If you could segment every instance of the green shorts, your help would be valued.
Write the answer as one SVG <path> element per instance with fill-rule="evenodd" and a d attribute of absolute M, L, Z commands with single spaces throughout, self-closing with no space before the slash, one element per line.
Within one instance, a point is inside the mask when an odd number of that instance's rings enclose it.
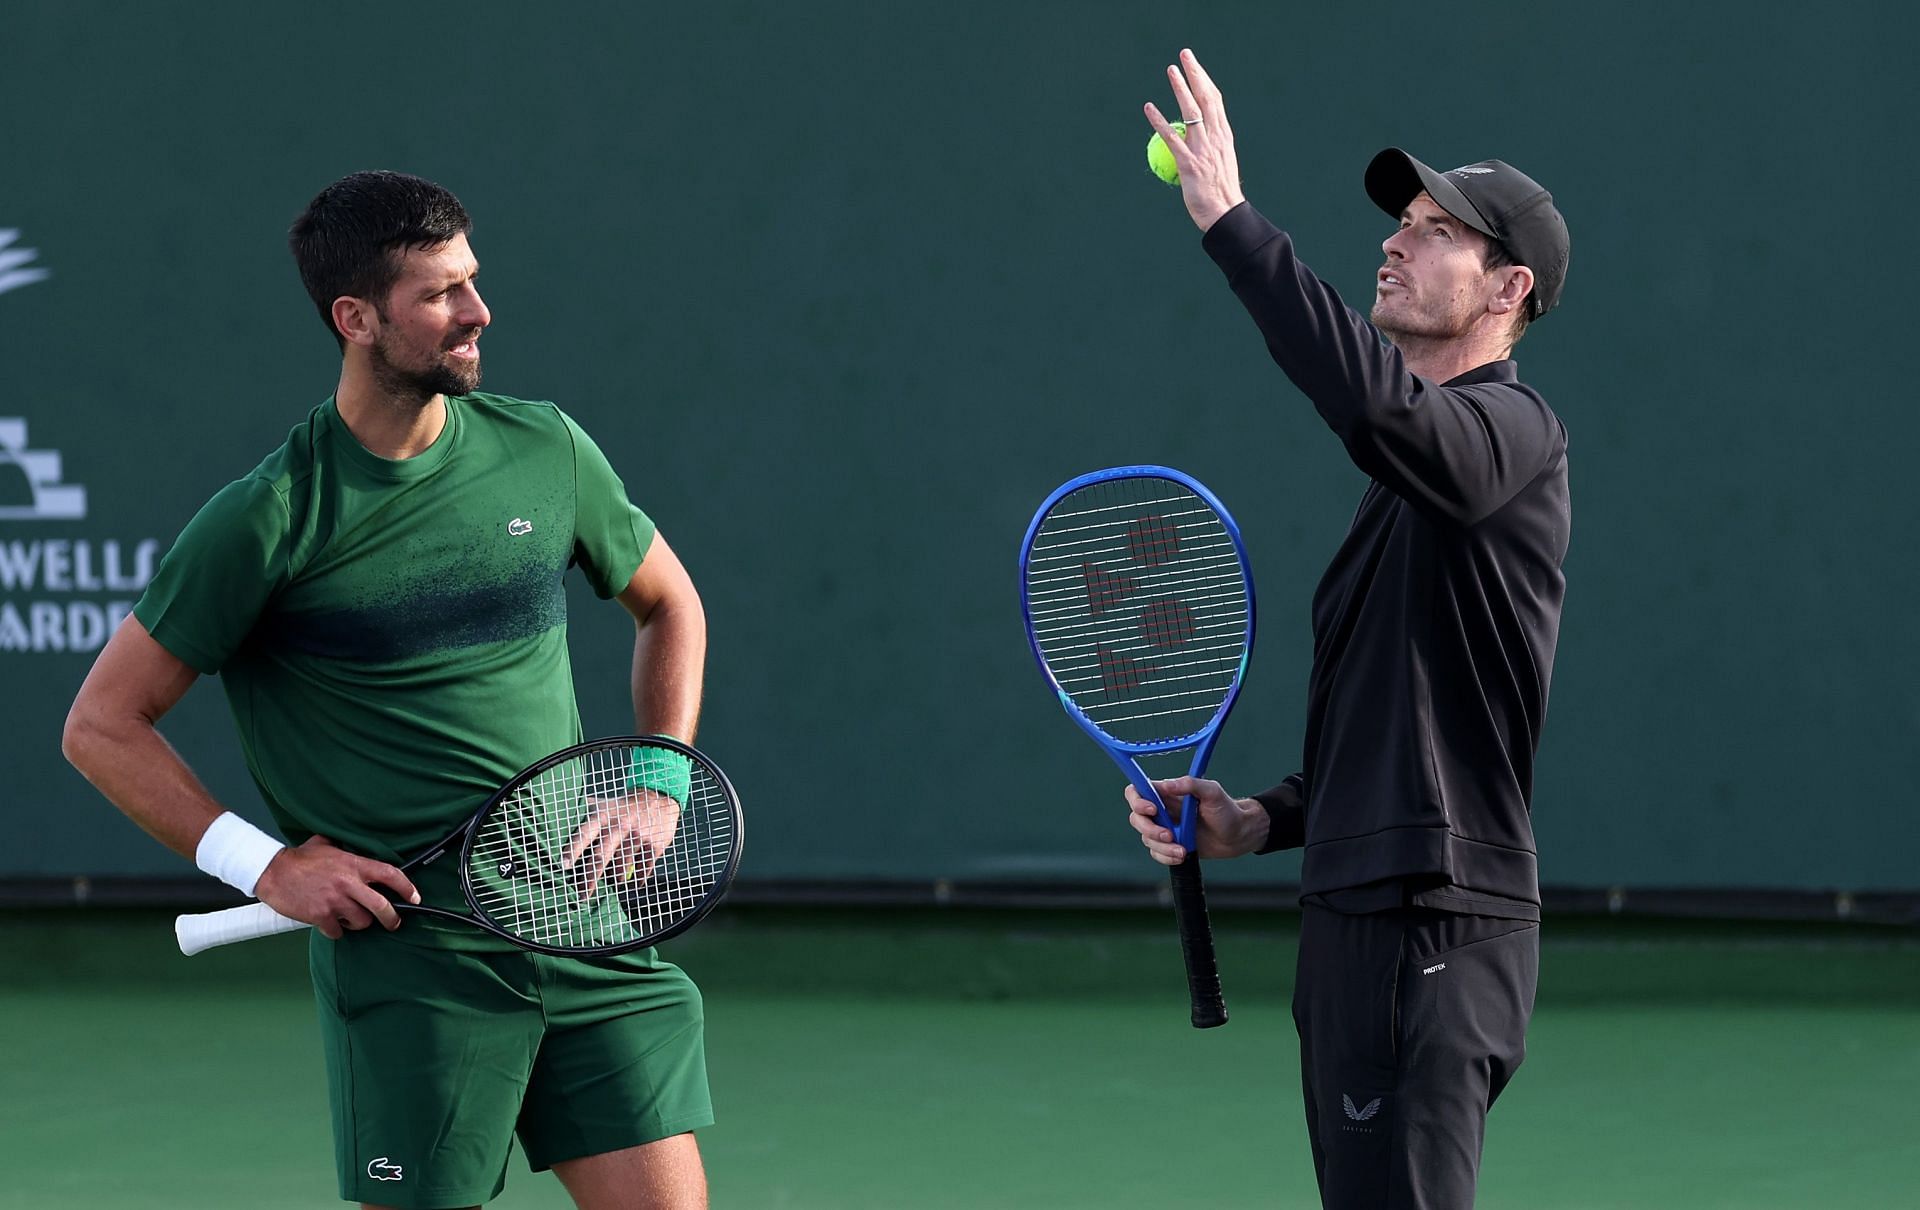
<path fill-rule="evenodd" d="M 512 1139 L 517 1133 L 532 1168 L 644 1144 L 713 1123 L 705 1066 L 702 996 L 685 973 L 648 951 L 602 959 L 558 958 L 515 949 L 446 948 L 425 932 L 408 939 L 413 919 L 393 934 L 377 929 L 349 933 L 337 943 L 314 932 L 310 960 L 329 1081 L 341 1197 L 419 1210 L 484 1203 L 502 1191 Z"/>

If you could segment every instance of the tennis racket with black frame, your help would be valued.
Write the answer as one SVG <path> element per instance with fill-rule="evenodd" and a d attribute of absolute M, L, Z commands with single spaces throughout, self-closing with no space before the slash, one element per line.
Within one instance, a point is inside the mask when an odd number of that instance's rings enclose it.
<path fill-rule="evenodd" d="M 1193 750 L 1187 775 L 1200 778 L 1243 680 L 1255 632 L 1255 599 L 1249 563 L 1238 528 L 1217 497 L 1191 476 L 1167 467 L 1148 465 L 1101 470 L 1072 479 L 1047 497 L 1026 532 L 1020 556 L 1021 600 L 1032 652 L 1068 715 L 1099 743 L 1144 798 L 1156 804 L 1158 820 L 1187 851 L 1187 859 L 1170 869 L 1173 899 L 1186 967 L 1194 1028 L 1210 1028 L 1227 1021 L 1195 841 L 1199 810 L 1189 796 L 1176 819 L 1158 794 L 1140 760 Z"/>
<path fill-rule="evenodd" d="M 573 956 L 613 955 L 658 944 L 692 927 L 722 899 L 738 868 L 744 834 L 739 798 L 727 776 L 700 751 L 670 738 L 627 736 L 588 741 L 553 753 L 511 778 L 467 821 L 399 868 L 409 875 L 457 850 L 466 912 L 396 901 L 397 910 L 460 920 L 530 950 Z M 177 917 L 176 935 L 183 953 L 310 927 L 257 902 L 219 911 Z"/>

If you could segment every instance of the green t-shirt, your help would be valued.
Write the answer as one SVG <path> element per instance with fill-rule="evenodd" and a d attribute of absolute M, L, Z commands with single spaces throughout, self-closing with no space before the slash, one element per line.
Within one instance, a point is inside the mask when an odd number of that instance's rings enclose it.
<path fill-rule="evenodd" d="M 432 447 L 410 460 L 385 460 L 359 445 L 329 399 L 292 430 L 285 445 L 205 504 L 163 560 L 133 613 L 165 648 L 202 673 L 221 675 L 249 769 L 281 831 L 295 844 L 318 832 L 356 852 L 397 863 L 438 840 L 523 767 L 582 738 L 567 651 L 563 575 L 576 564 L 602 599 L 621 592 L 647 553 L 655 531 L 592 440 L 552 404 L 475 394 L 448 399 L 446 428 Z M 417 878 L 427 902 L 455 907 L 458 903 L 456 853 Z"/>

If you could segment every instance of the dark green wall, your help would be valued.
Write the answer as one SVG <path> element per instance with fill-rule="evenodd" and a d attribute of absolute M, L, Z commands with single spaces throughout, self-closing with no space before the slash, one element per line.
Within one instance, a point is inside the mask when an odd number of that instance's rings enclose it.
<path fill-rule="evenodd" d="M 85 520 L 0 520 L 0 549 L 47 542 L 166 543 L 210 492 L 245 470 L 331 388 L 338 361 L 283 251 L 284 226 L 320 185 L 354 168 L 397 167 L 442 180 L 470 206 L 490 306 L 487 387 L 562 403 L 598 436 L 701 583 L 714 635 L 704 744 L 736 775 L 753 813 L 749 873 L 762 878 L 1152 878 L 1120 819 L 1117 775 L 1054 707 L 1024 649 L 1014 601 L 1014 548 L 1033 506 L 1066 476 L 1118 461 L 1162 460 L 1201 475 L 1233 506 L 1250 537 L 1264 613 L 1249 689 L 1214 759 L 1220 777 L 1248 792 L 1296 768 L 1309 643 L 1305 603 L 1363 485 L 1317 417 L 1271 365 L 1172 194 L 1143 173 L 1141 101 L 1166 99 L 1162 68 L 1180 44 L 1194 45 L 1227 92 L 1249 194 L 1350 297 L 1367 292 L 1386 226 L 1358 187 L 1371 152 L 1396 143 L 1441 166 L 1500 155 L 1553 187 L 1575 238 L 1566 302 L 1518 350 L 1523 367 L 1570 427 L 1576 509 L 1565 626 L 1535 806 L 1546 881 L 1556 884 L 1914 888 L 1920 761 L 1909 462 L 1920 434 L 1909 357 L 1915 21 L 1904 4 L 1841 4 L 1774 15 L 1753 5 L 1173 5 L 581 6 L 558 18 L 499 3 L 446 7 L 8 4 L 0 105 L 0 221 L 52 276 L 0 294 L 0 404 L 89 496 Z M 58 727 L 90 652 L 0 650 L 0 872 L 188 872 L 107 807 L 58 757 Z M 574 645 L 589 733 L 625 729 L 626 626 L 616 610 L 576 593 Z M 257 811 L 217 685 L 192 692 L 164 729 L 230 803 Z M 12 583 L 0 605 L 102 608 L 128 591 Z M 1297 867 L 1280 857 L 1234 873 L 1285 881 Z"/>

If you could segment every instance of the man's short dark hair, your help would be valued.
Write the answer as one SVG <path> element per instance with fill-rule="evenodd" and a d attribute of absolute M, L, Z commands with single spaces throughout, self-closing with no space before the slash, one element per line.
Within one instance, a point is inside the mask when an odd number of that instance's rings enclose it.
<path fill-rule="evenodd" d="M 399 276 L 405 250 L 433 250 L 472 230 L 470 218 L 456 197 L 442 186 L 415 176 L 387 171 L 369 171 L 353 173 L 324 188 L 289 228 L 289 243 L 304 285 L 327 328 L 344 349 L 344 338 L 335 327 L 331 311 L 333 301 L 343 295 L 370 300 L 383 317 L 385 300 Z"/>
<path fill-rule="evenodd" d="M 1483 257 L 1483 266 L 1487 273 L 1513 266 L 1519 263 L 1501 242 L 1489 238 L 1486 242 Z M 1523 298 L 1521 305 L 1516 308 L 1509 332 L 1510 343 L 1518 343 L 1531 321 L 1533 307 Z"/>

